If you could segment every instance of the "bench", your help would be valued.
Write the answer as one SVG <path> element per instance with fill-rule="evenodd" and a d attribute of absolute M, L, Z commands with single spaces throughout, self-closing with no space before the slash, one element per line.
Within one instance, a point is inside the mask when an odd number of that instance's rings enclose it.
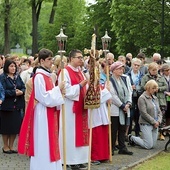
<path fill-rule="evenodd" d="M 170 126 L 166 126 L 164 127 L 159 129 L 159 130 L 162 134 L 163 135 L 165 136 L 165 132 L 169 137 L 169 139 L 165 145 L 165 151 L 167 151 L 168 144 L 170 144 Z"/>

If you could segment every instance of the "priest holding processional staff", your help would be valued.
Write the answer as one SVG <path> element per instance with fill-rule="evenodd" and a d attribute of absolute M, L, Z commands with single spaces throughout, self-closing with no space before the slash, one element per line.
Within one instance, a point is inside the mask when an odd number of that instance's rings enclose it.
<path fill-rule="evenodd" d="M 69 62 L 67 66 L 63 69 L 64 74 L 65 87 L 66 91 L 65 96 L 65 111 L 66 115 L 65 118 L 65 122 L 63 125 L 62 118 L 62 108 L 60 112 L 60 125 L 59 134 L 60 148 L 66 147 L 66 165 L 70 165 L 71 169 L 84 169 L 86 168 L 84 164 L 88 162 L 88 153 L 89 143 L 88 120 L 88 110 L 84 108 L 84 99 L 88 87 L 86 78 L 80 69 L 80 65 L 81 67 L 83 63 L 83 56 L 81 51 L 76 49 L 70 51 L 69 56 Z M 66 132 L 66 144 L 67 145 L 63 146 L 63 135 L 62 127 L 65 126 Z M 58 82 L 60 83 L 62 80 L 61 73 L 59 76 Z M 62 148 L 61 151 L 61 158 L 62 156 L 62 159 L 64 154 Z"/>
<path fill-rule="evenodd" d="M 65 123 L 64 123 L 66 130 L 66 164 L 69 165 L 72 169 L 76 168 L 80 169 L 84 169 L 87 167 L 83 164 L 89 162 L 89 155 L 92 155 L 89 152 L 89 131 L 88 129 L 90 125 L 88 125 L 88 110 L 91 103 L 88 102 L 93 101 L 91 97 L 93 96 L 97 96 L 95 103 L 91 105 L 94 109 L 100 106 L 100 92 L 99 79 L 99 75 L 94 69 L 95 65 L 94 59 L 95 54 L 95 50 L 91 50 L 90 54 L 91 58 L 93 58 L 90 62 L 91 66 L 91 76 L 89 86 L 89 88 L 87 82 L 85 75 L 81 72 L 80 68 L 83 63 L 83 56 L 80 50 L 75 49 L 75 50 L 70 51 L 69 56 L 69 64 L 63 69 L 66 93 L 65 94 L 65 112 L 66 114 L 65 119 Z M 63 124 L 61 120 L 62 120 L 62 110 L 61 108 L 60 121 L 60 131 L 59 129 L 60 149 L 63 148 L 63 141 L 62 128 Z M 58 82 L 62 82 L 62 78 L 60 73 Z M 96 92 L 91 94 L 93 95 L 89 95 L 92 89 Z M 95 77 L 98 74 L 98 79 L 94 83 Z M 64 154 L 62 149 L 61 149 L 61 158 Z"/>
<path fill-rule="evenodd" d="M 101 163 L 99 162 L 101 161 L 105 161 L 109 160 L 112 161 L 112 157 L 111 148 L 109 152 L 109 147 L 110 145 L 111 146 L 111 141 L 109 145 L 109 143 L 111 136 L 109 137 L 109 133 L 111 135 L 109 131 L 110 121 L 107 104 L 107 100 L 111 99 L 111 95 L 109 91 L 108 83 L 104 82 L 107 84 L 103 86 L 99 83 L 100 77 L 99 68 L 100 70 L 99 65 L 96 64 L 96 61 L 100 55 L 100 51 L 97 51 L 95 47 L 96 43 L 96 36 L 94 33 L 92 36 L 92 46 L 91 50 L 89 50 L 90 55 L 89 62 L 88 62 L 90 66 L 89 74 L 90 74 L 89 86 L 88 90 L 86 94 L 84 106 L 89 109 L 89 126 L 90 130 L 89 139 L 90 139 L 89 144 L 89 154 L 88 169 L 90 169 L 90 162 L 96 165 Z M 102 39 L 102 43 L 104 43 L 105 47 L 104 49 L 106 53 L 106 44 L 108 48 L 108 42 L 110 42 L 110 37 L 105 35 Z M 107 80 L 109 81 L 109 76 Z M 86 48 L 86 52 L 88 51 Z"/>
<path fill-rule="evenodd" d="M 69 64 L 64 69 L 63 58 L 63 54 L 65 51 L 65 43 L 67 36 L 63 34 L 63 30 L 60 30 L 60 34 L 56 36 L 58 43 L 59 49 L 59 53 L 61 57 L 61 66 L 62 66 L 60 74 L 59 73 L 58 83 L 65 81 L 65 86 L 66 92 L 64 97 L 65 99 L 65 103 L 60 109 L 60 114 L 59 119 L 60 117 L 59 135 L 60 151 L 64 170 L 66 170 L 66 165 L 69 165 L 73 169 L 88 169 L 83 163 L 87 163 L 88 152 L 88 136 L 87 111 L 83 107 L 83 99 L 86 92 L 87 86 L 87 81 L 85 77 L 81 71 L 80 68 L 83 62 L 83 57 L 81 51 L 76 49 L 70 51 L 69 56 Z"/>

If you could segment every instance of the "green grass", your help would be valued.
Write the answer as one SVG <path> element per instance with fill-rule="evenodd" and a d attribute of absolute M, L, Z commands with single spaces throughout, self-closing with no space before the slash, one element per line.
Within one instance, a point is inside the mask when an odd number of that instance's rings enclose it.
<path fill-rule="evenodd" d="M 154 157 L 132 168 L 129 169 L 138 170 L 170 170 L 170 152 L 161 152 L 161 153 Z"/>

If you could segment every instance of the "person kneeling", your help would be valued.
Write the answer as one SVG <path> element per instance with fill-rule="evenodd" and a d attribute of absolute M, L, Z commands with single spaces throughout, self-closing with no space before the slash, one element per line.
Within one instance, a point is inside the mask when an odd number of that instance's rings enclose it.
<path fill-rule="evenodd" d="M 155 80 L 149 80 L 146 84 L 145 86 L 145 90 L 138 100 L 138 105 L 140 113 L 139 123 L 142 134 L 141 137 L 143 138 L 132 136 L 131 133 L 128 137 L 130 146 L 131 145 L 134 146 L 134 145 L 138 145 L 146 149 L 150 149 L 156 146 L 157 139 L 158 135 L 158 128 L 160 123 L 162 119 L 162 114 L 160 109 L 159 106 L 158 100 L 154 93 L 158 91 L 158 85 Z"/>

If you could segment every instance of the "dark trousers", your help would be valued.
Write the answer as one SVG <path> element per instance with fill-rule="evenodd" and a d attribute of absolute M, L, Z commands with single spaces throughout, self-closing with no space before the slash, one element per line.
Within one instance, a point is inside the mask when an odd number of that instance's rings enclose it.
<path fill-rule="evenodd" d="M 140 115 L 137 102 L 138 102 L 138 98 L 132 98 L 132 108 L 130 110 L 130 121 L 131 119 L 130 123 L 129 130 L 128 134 L 131 134 L 132 130 L 132 125 L 134 119 L 135 125 L 134 129 L 135 131 L 135 135 L 138 136 L 140 135 L 140 131 L 139 120 Z"/>
<path fill-rule="evenodd" d="M 162 113 L 162 121 L 159 127 L 162 128 L 162 127 L 166 126 L 166 110 L 167 108 L 164 106 L 160 106 L 160 109 Z M 168 111 L 169 111 L 170 110 L 168 110 Z"/>
<path fill-rule="evenodd" d="M 126 148 L 125 141 L 125 135 L 126 129 L 126 125 L 121 125 L 119 121 L 119 117 L 117 116 L 111 116 L 111 125 L 112 141 L 112 148 L 116 147 L 115 146 L 115 143 L 118 136 L 118 140 L 119 148 L 120 150 Z"/>

